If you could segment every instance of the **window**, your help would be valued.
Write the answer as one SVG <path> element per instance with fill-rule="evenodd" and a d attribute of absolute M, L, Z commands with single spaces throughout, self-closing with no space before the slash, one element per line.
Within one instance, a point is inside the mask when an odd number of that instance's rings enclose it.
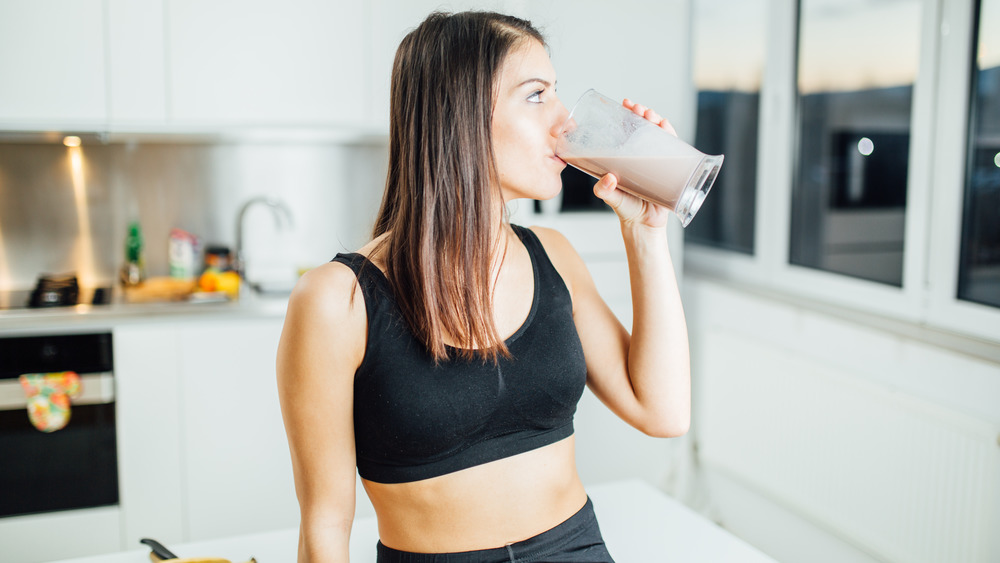
<path fill-rule="evenodd" d="M 710 194 L 692 222 L 685 230 L 685 240 L 749 254 L 754 252 L 754 238 L 760 92 L 765 58 L 766 0 L 710 0 L 696 2 L 694 6 L 694 79 L 697 90 L 697 123 L 694 146 L 706 154 L 725 154 L 725 161 Z"/>
<path fill-rule="evenodd" d="M 1000 308 L 1000 0 L 981 0 L 978 12 L 978 39 L 972 76 L 971 107 L 969 124 L 968 167 L 966 180 L 958 289 L 958 298 Z"/>
<path fill-rule="evenodd" d="M 802 0 L 800 4 L 797 75 L 797 156 L 792 195 L 790 263 L 902 287 L 904 238 L 913 89 L 919 64 L 921 1 L 869 2 L 834 0 Z"/>
<path fill-rule="evenodd" d="M 787 0 L 775 1 L 696 0 L 693 4 L 692 69 L 698 97 L 697 148 L 727 155 L 722 174 L 697 217 L 686 230 L 685 270 L 731 281 L 779 298 L 813 300 L 820 309 L 832 306 L 881 326 L 884 319 L 902 331 L 943 331 L 1000 344 L 1000 0 Z"/>

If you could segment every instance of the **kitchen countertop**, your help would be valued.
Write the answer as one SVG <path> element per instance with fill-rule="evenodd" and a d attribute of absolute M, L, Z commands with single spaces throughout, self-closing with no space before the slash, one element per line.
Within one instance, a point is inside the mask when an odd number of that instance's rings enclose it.
<path fill-rule="evenodd" d="M 773 559 L 686 506 L 644 482 L 634 480 L 597 485 L 588 488 L 608 548 L 618 563 L 647 563 L 665 561 L 692 563 L 776 563 Z M 236 537 L 166 546 L 180 557 L 225 557 L 234 562 L 246 561 L 252 556 L 260 563 L 289 563 L 295 561 L 298 535 L 296 528 Z M 355 519 L 351 537 L 351 560 L 357 562 L 374 562 L 378 533 L 374 517 Z M 60 563 L 149 563 L 149 550 L 144 548 L 121 553 L 67 560 Z"/>
<path fill-rule="evenodd" d="M 283 317 L 287 306 L 288 294 L 273 294 L 263 295 L 249 293 L 235 301 L 201 302 L 118 303 L 106 305 L 87 305 L 34 309 L 16 309 L 0 311 L 0 335 L 62 331 L 77 331 L 93 329 L 106 329 L 124 324 L 139 323 L 236 318 L 254 318 Z"/>

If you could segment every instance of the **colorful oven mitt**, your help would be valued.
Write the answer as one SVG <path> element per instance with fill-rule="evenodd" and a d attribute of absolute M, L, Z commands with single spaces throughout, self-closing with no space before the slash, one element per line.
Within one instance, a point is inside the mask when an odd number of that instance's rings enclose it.
<path fill-rule="evenodd" d="M 20 383 L 28 399 L 27 406 L 30 422 L 39 430 L 45 432 L 53 432 L 64 428 L 70 419 L 70 398 L 79 395 L 81 388 L 80 378 L 77 373 L 70 371 L 64 372 L 23 374 L 19 378 Z"/>

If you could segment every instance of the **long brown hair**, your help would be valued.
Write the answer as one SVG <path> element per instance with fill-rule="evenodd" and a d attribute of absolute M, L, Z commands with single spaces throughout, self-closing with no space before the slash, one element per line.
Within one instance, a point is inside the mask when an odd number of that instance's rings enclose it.
<path fill-rule="evenodd" d="M 388 279 L 407 324 L 437 362 L 449 357 L 445 336 L 455 339 L 461 356 L 470 359 L 476 356 L 494 361 L 510 354 L 494 323 L 489 278 L 493 243 L 497 227 L 493 210 L 500 195 L 492 142 L 492 115 L 501 67 L 506 57 L 527 40 L 545 41 L 539 32 L 525 20 L 491 12 L 468 12 L 453 14 L 434 12 L 403 39 L 395 55 L 391 81 L 389 167 L 385 192 L 372 234 L 376 237 L 388 232 L 375 251 L 384 257 Z"/>

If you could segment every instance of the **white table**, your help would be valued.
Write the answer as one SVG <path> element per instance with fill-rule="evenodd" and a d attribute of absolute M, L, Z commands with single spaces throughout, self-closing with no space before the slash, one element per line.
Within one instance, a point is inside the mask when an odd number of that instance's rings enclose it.
<path fill-rule="evenodd" d="M 606 544 L 617 563 L 643 563 L 666 562 L 691 563 L 776 563 L 774 560 L 681 503 L 641 481 L 626 481 L 598 485 L 588 488 Z M 252 555 L 260 563 L 293 563 L 296 558 L 298 531 L 293 529 L 166 546 L 180 557 L 223 557 L 235 562 L 247 561 Z M 374 517 L 356 519 L 351 534 L 351 559 L 355 562 L 374 562 L 376 557 L 377 527 Z M 149 563 L 149 549 L 141 548 L 122 553 L 66 560 L 60 563 Z"/>

